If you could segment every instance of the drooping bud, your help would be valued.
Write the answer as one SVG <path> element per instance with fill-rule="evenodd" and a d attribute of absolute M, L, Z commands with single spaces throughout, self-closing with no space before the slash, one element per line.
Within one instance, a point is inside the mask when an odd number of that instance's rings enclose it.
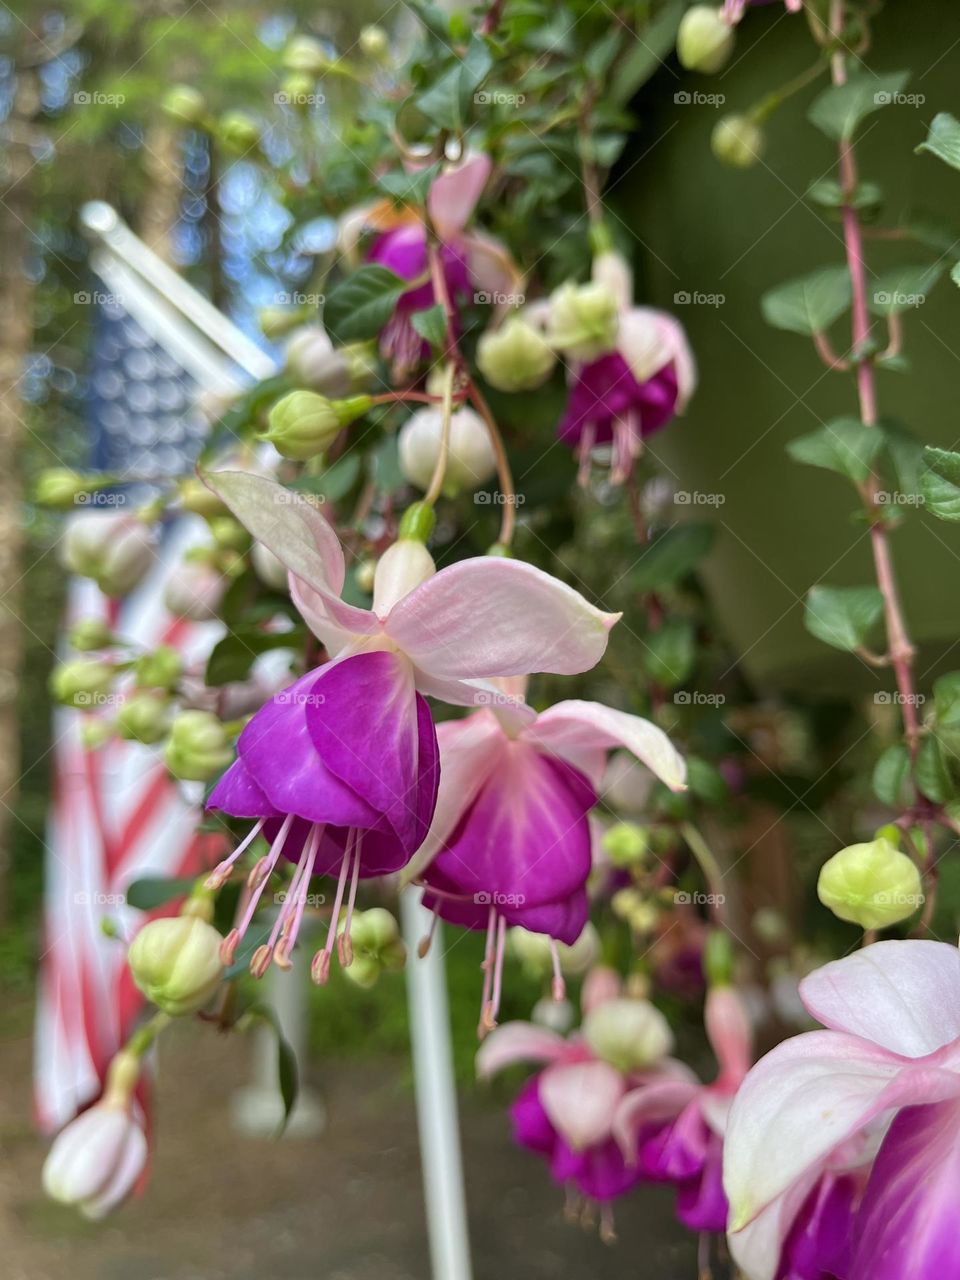
<path fill-rule="evenodd" d="M 171 773 L 182 780 L 206 782 L 214 778 L 230 764 L 233 758 L 233 749 L 225 727 L 214 714 L 199 710 L 187 710 L 180 713 L 173 722 L 170 737 L 164 752 L 165 764 Z"/>
<path fill-rule="evenodd" d="M 285 351 L 285 363 L 292 380 L 297 384 L 332 397 L 343 397 L 349 394 L 352 384 L 350 360 L 341 350 L 336 349 L 324 329 L 316 324 L 297 329 L 291 336 Z"/>
<path fill-rule="evenodd" d="M 849 846 L 832 856 L 821 868 L 817 888 L 820 901 L 841 919 L 860 925 L 864 929 L 886 928 L 906 918 L 923 902 L 921 878 L 916 864 L 890 841 L 882 838 Z"/>
<path fill-rule="evenodd" d="M 387 549 L 378 562 L 374 577 L 373 610 L 379 617 L 385 617 L 396 603 L 436 573 L 436 566 L 424 542 L 416 538 L 403 536 L 402 529 L 400 539 Z"/>
<path fill-rule="evenodd" d="M 585 361 L 592 360 L 613 349 L 615 345 L 619 320 L 617 298 L 605 285 L 591 281 L 581 285 L 568 281 L 551 294 L 548 327 L 548 339 L 554 347 L 574 359 Z"/>
<path fill-rule="evenodd" d="M 486 331 L 479 340 L 476 357 L 478 368 L 490 385 L 504 392 L 516 392 L 530 390 L 540 387 L 550 375 L 556 362 L 555 354 L 542 335 L 519 314 L 508 318 L 499 329 Z"/>
<path fill-rule="evenodd" d="M 725 18 L 722 10 L 706 4 L 697 4 L 688 9 L 684 14 L 678 30 L 677 41 L 677 56 L 682 66 L 689 70 L 712 74 L 721 70 L 727 63 L 733 51 L 735 40 L 734 29 Z"/>
<path fill-rule="evenodd" d="M 201 124 L 206 114 L 206 102 L 202 93 L 192 86 L 180 84 L 172 87 L 163 97 L 161 108 L 168 117 L 188 126 Z"/>
<path fill-rule="evenodd" d="M 137 658 L 134 668 L 137 684 L 145 687 L 161 689 L 171 692 L 176 688 L 183 671 L 183 662 L 176 650 L 169 646 L 159 646 L 158 648 Z"/>
<path fill-rule="evenodd" d="M 164 605 L 172 615 L 196 621 L 208 621 L 216 618 L 226 589 L 226 579 L 208 559 L 186 559 L 168 579 L 164 592 Z"/>
<path fill-rule="evenodd" d="M 107 648 L 116 643 L 116 639 L 108 625 L 103 620 L 91 617 L 79 620 L 71 629 L 69 635 L 69 643 L 75 649 L 81 652 L 90 652 Z"/>
<path fill-rule="evenodd" d="M 223 965 L 220 954 L 223 938 L 212 925 L 195 915 L 181 915 L 176 917 L 157 919 L 146 924 L 135 937 L 128 951 L 128 963 L 136 986 L 153 1004 L 172 1017 L 194 1013 L 208 1003 L 222 981 Z"/>
<path fill-rule="evenodd" d="M 88 709 L 103 703 L 108 695 L 115 675 L 114 668 L 108 663 L 90 659 L 83 659 L 65 663 L 55 668 L 51 675 L 49 685 L 50 691 L 55 700 L 63 705 L 80 709 Z"/>
<path fill-rule="evenodd" d="M 91 1107 L 68 1124 L 57 1136 L 44 1163 L 42 1178 L 44 1190 L 54 1200 L 77 1207 L 86 1217 L 96 1220 L 105 1216 L 132 1191 L 146 1164 L 148 1147 L 144 1129 L 128 1105 L 109 1102 L 105 1099 Z"/>
<path fill-rule="evenodd" d="M 471 409 L 462 407 L 451 415 L 449 441 L 444 479 L 444 491 L 452 495 L 463 490 L 473 490 L 492 476 L 497 468 L 488 430 L 482 418 Z M 413 414 L 401 429 L 398 442 L 400 467 L 406 479 L 424 491 L 428 488 L 442 447 L 443 416 L 440 408 L 424 407 Z"/>
<path fill-rule="evenodd" d="M 117 715 L 117 729 L 120 736 L 129 741 L 138 741 L 149 745 L 160 741 L 166 735 L 168 718 L 168 704 L 165 698 L 150 692 L 140 692 L 126 698 Z"/>
<path fill-rule="evenodd" d="M 106 595 L 116 597 L 126 595 L 138 584 L 154 562 L 153 538 L 148 527 L 138 517 L 117 513 L 82 512 L 69 520 L 64 534 L 61 550 L 63 564 L 71 572 L 93 579 Z"/>
<path fill-rule="evenodd" d="M 646 830 L 635 823 L 621 822 L 613 825 L 602 836 L 602 846 L 614 866 L 619 867 L 636 866 L 645 860 L 649 852 L 649 842 Z"/>
<path fill-rule="evenodd" d="M 765 143 L 763 130 L 746 115 L 730 115 L 722 118 L 715 126 L 711 136 L 711 149 L 718 160 L 733 167 L 748 168 L 755 164 L 761 157 Z"/>
<path fill-rule="evenodd" d="M 282 592 L 287 591 L 288 581 L 288 572 L 284 564 L 270 549 L 260 542 L 254 542 L 250 554 L 251 562 L 256 575 L 264 585 L 275 591 Z"/>
<path fill-rule="evenodd" d="M 331 444 L 338 434 L 371 407 L 372 399 L 368 396 L 358 396 L 340 400 L 332 400 L 313 392 L 300 390 L 289 393 L 273 406 L 268 418 L 269 427 L 265 437 L 282 456 L 299 461 L 305 461 L 320 454 Z"/>
<path fill-rule="evenodd" d="M 307 73 L 314 76 L 318 76 L 331 65 L 331 57 L 319 40 L 307 35 L 296 35 L 285 47 L 282 57 L 283 66 L 290 71 Z"/>
<path fill-rule="evenodd" d="M 253 117 L 242 111 L 231 111 L 224 114 L 218 122 L 218 131 L 221 141 L 232 150 L 239 152 L 246 152 L 256 146 L 261 136 L 261 127 Z"/>
<path fill-rule="evenodd" d="M 625 1073 L 653 1066 L 669 1053 L 673 1045 L 673 1035 L 663 1014 L 647 1000 L 619 998 L 604 1001 L 591 1009 L 582 1023 L 582 1031 L 585 1041 L 596 1055 Z"/>

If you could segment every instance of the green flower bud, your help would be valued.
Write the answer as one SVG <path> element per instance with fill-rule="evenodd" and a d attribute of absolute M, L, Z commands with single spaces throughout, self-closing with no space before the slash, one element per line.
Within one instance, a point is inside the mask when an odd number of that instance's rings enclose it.
<path fill-rule="evenodd" d="M 183 915 L 154 920 L 143 926 L 128 950 L 128 963 L 136 986 L 151 1002 L 168 1015 L 179 1016 L 195 1012 L 208 1003 L 220 984 L 223 972 L 220 950 L 223 939 L 214 927 L 197 916 Z"/>
<path fill-rule="evenodd" d="M 677 37 L 677 53 L 680 64 L 689 70 L 715 74 L 725 66 L 732 53 L 735 40 L 734 29 L 724 17 L 721 9 L 700 3 L 688 9 L 681 20 Z"/>
<path fill-rule="evenodd" d="M 80 727 L 80 739 L 84 748 L 88 750 L 97 750 L 113 737 L 113 729 L 109 722 L 101 718 L 91 717 L 84 717 Z"/>
<path fill-rule="evenodd" d="M 587 1044 L 596 1055 L 626 1073 L 653 1066 L 669 1053 L 673 1046 L 673 1035 L 663 1014 L 645 999 L 616 998 L 604 1001 L 589 1012 L 582 1024 L 582 1034 Z"/>
<path fill-rule="evenodd" d="M 389 48 L 389 42 L 387 34 L 382 27 L 375 25 L 368 25 L 361 30 L 358 43 L 361 50 L 366 56 L 376 59 L 383 59 Z"/>
<path fill-rule="evenodd" d="M 708 934 L 703 954 L 703 967 L 709 986 L 729 986 L 733 980 L 734 962 L 734 954 L 729 934 L 720 929 L 712 929 Z"/>
<path fill-rule="evenodd" d="M 923 901 L 921 878 L 916 864 L 887 839 L 881 838 L 843 848 L 821 867 L 817 888 L 820 901 L 841 919 L 860 925 L 864 929 L 885 928 L 907 918 Z"/>
<path fill-rule="evenodd" d="M 41 505 L 63 510 L 77 505 L 77 499 L 98 487 L 100 477 L 83 475 L 67 468 L 47 468 L 38 475 L 34 493 L 35 501 Z"/>
<path fill-rule="evenodd" d="M 115 643 L 116 639 L 107 624 L 99 618 L 86 618 L 79 621 L 74 625 L 69 634 L 69 643 L 75 649 L 81 652 L 90 652 L 107 648 Z"/>
<path fill-rule="evenodd" d="M 477 366 L 490 385 L 504 392 L 515 392 L 536 389 L 547 380 L 555 364 L 555 353 L 538 331 L 520 316 L 515 315 L 508 318 L 499 329 L 485 332 L 479 340 L 477 351 Z"/>
<path fill-rule="evenodd" d="M 178 489 L 180 504 L 184 510 L 208 518 L 227 514 L 227 510 L 219 497 L 196 476 L 189 476 L 179 482 Z"/>
<path fill-rule="evenodd" d="M 183 671 L 183 662 L 177 651 L 168 646 L 160 646 L 155 650 L 139 657 L 134 664 L 134 671 L 138 685 L 172 692 L 177 686 Z"/>
<path fill-rule="evenodd" d="M 135 516 L 114 512 L 107 514 L 90 511 L 76 515 L 67 524 L 61 545 L 61 556 L 64 566 L 70 571 L 93 579 L 106 595 L 117 597 L 125 595 L 137 586 L 154 562 L 153 537 L 147 525 Z"/>
<path fill-rule="evenodd" d="M 115 673 L 111 664 L 91 659 L 83 659 L 65 663 L 54 669 L 49 682 L 50 691 L 55 700 L 63 705 L 76 708 L 90 708 L 104 702 L 111 688 Z"/>
<path fill-rule="evenodd" d="M 401 519 L 398 532 L 398 539 L 416 541 L 426 543 L 432 534 L 436 521 L 436 516 L 432 506 L 425 502 L 419 501 L 410 505 L 404 513 Z"/>
<path fill-rule="evenodd" d="M 591 360 L 614 349 L 619 323 L 617 299 L 606 286 L 592 281 L 581 285 L 569 282 L 559 287 L 551 296 L 548 329 L 548 337 L 553 347 L 578 360 Z"/>
<path fill-rule="evenodd" d="M 748 117 L 743 115 L 730 115 L 722 118 L 715 126 L 711 136 L 711 148 L 716 158 L 723 163 L 733 167 L 748 168 L 755 164 L 760 158 L 764 149 L 765 138 L 762 129 Z"/>
<path fill-rule="evenodd" d="M 290 71 L 309 74 L 314 77 L 318 76 L 331 65 L 331 57 L 319 40 L 307 35 L 297 35 L 289 42 L 282 54 L 283 66 Z"/>
<path fill-rule="evenodd" d="M 218 131 L 221 141 L 232 150 L 239 152 L 246 152 L 256 146 L 261 136 L 261 127 L 253 117 L 241 111 L 232 111 L 224 114 L 219 120 Z"/>
<path fill-rule="evenodd" d="M 288 307 L 270 306 L 261 308 L 257 311 L 257 321 L 265 337 L 272 341 L 278 340 L 302 325 L 304 316 L 300 310 Z"/>
<path fill-rule="evenodd" d="M 201 124 L 206 114 L 206 102 L 202 93 L 194 87 L 182 84 L 173 86 L 164 97 L 161 104 L 162 111 L 171 118 L 183 124 L 193 126 Z"/>
<path fill-rule="evenodd" d="M 649 843 L 647 833 L 644 828 L 629 822 L 621 822 L 610 827 L 602 836 L 602 845 L 614 866 L 627 867 L 639 864 L 646 858 L 649 850 Z"/>
<path fill-rule="evenodd" d="M 198 710 L 187 710 L 180 713 L 173 722 L 170 735 L 164 754 L 164 760 L 169 771 L 180 780 L 210 781 L 226 769 L 233 759 L 233 747 L 226 729 L 219 719 L 211 713 Z"/>
<path fill-rule="evenodd" d="M 149 745 L 160 741 L 166 735 L 168 720 L 168 704 L 166 699 L 151 692 L 140 692 L 132 695 L 125 700 L 117 715 L 117 729 L 120 736 L 127 741 L 137 741 Z"/>
<path fill-rule="evenodd" d="M 331 400 L 324 396 L 310 391 L 299 390 L 289 393 L 274 405 L 270 412 L 265 437 L 282 456 L 299 461 L 305 461 L 323 452 L 341 431 L 370 408 L 373 400 L 368 396 L 358 396 L 341 400 Z"/>
<path fill-rule="evenodd" d="M 552 951 L 549 938 L 545 935 L 532 932 L 520 927 L 510 929 L 509 938 L 512 951 L 525 970 L 533 977 L 544 978 L 552 972 Z M 562 972 L 569 976 L 578 976 L 591 967 L 599 958 L 600 944 L 596 929 L 589 921 L 574 944 L 557 943 L 556 947 Z"/>
<path fill-rule="evenodd" d="M 210 518 L 209 525 L 216 545 L 222 549 L 240 551 L 245 551 L 250 545 L 250 536 L 244 526 L 232 516 L 226 515 Z"/>
<path fill-rule="evenodd" d="M 290 74 L 284 80 L 281 87 L 281 102 L 286 101 L 287 105 L 298 107 L 308 107 L 318 101 L 315 76 L 304 72 Z"/>
<path fill-rule="evenodd" d="M 363 989 L 372 989 L 376 984 L 381 976 L 382 968 L 379 962 L 374 956 L 359 954 L 355 954 L 350 965 L 343 969 L 344 974 L 353 983 Z"/>
<path fill-rule="evenodd" d="M 382 951 L 399 939 L 399 927 L 393 914 L 384 908 L 375 907 L 355 914 L 351 929 L 351 937 L 355 949 L 375 953 Z"/>

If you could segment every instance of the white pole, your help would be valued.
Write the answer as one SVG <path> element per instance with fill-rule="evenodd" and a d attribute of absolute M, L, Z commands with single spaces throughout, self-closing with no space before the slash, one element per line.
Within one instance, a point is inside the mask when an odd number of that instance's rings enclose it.
<path fill-rule="evenodd" d="M 419 960 L 416 946 L 429 929 L 434 916 L 419 903 L 420 891 L 410 886 L 400 896 L 404 937 L 409 952 L 406 968 L 417 1112 L 428 1232 L 433 1280 L 472 1280 L 446 987 L 442 951 L 442 927 L 438 922 L 428 956 Z"/>

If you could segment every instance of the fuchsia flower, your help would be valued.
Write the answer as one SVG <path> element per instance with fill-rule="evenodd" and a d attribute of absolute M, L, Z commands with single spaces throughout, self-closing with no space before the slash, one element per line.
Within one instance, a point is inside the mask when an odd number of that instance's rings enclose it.
<path fill-rule="evenodd" d="M 350 960 L 349 930 L 358 879 L 400 870 L 424 840 L 433 817 L 438 783 L 437 739 L 423 693 L 470 705 L 485 678 L 536 671 L 572 673 L 590 669 L 604 653 L 609 628 L 619 616 L 600 612 L 571 588 L 530 565 L 496 557 L 467 559 L 438 573 L 423 543 L 401 539 L 378 562 L 371 611 L 346 603 L 340 595 L 346 573 L 342 550 L 332 527 L 312 504 L 280 485 L 251 474 L 220 471 L 207 482 L 251 533 L 288 567 L 292 598 L 309 626 L 324 643 L 332 659 L 275 696 L 245 726 L 238 743 L 238 757 L 211 793 L 209 807 L 257 820 L 245 841 L 211 876 L 212 884 L 221 883 L 244 850 L 262 832 L 271 847 L 251 877 L 251 891 L 241 923 L 225 940 L 224 959 L 229 963 L 256 909 L 264 884 L 282 855 L 296 862 L 295 875 L 268 942 L 257 951 L 251 966 L 260 975 L 273 959 L 286 966 L 300 926 L 312 874 L 337 875 L 338 882 L 326 947 L 314 958 L 313 977 L 325 982 L 341 906 L 347 901 L 347 920 L 339 953 L 344 964 Z"/>
<path fill-rule="evenodd" d="M 581 464 L 581 478 L 587 475 L 592 451 L 596 445 L 612 445 L 611 482 L 620 484 L 629 474 L 647 436 L 663 427 L 677 414 L 683 412 L 697 382 L 693 357 L 680 322 L 668 314 L 651 308 L 632 306 L 632 277 L 624 260 L 612 252 L 599 255 L 594 264 L 594 278 L 616 295 L 620 320 L 614 347 L 590 360 L 573 364 L 570 394 L 565 412 L 558 427 L 558 437 L 573 448 Z"/>
<path fill-rule="evenodd" d="M 462 720 L 439 725 L 441 777 L 435 820 L 411 872 L 420 873 L 427 887 L 423 901 L 442 918 L 471 929 L 487 929 L 482 1026 L 494 1026 L 500 995 L 507 924 L 517 925 L 568 944 L 576 942 L 589 915 L 586 884 L 592 866 L 589 818 L 610 749 L 626 747 L 672 789 L 684 789 L 686 769 L 682 759 L 661 729 L 642 718 L 589 701 L 562 701 L 539 716 L 514 693 L 493 695 L 492 704 Z"/>
<path fill-rule="evenodd" d="M 503 246 L 489 235 L 464 231 L 491 173 L 491 160 L 479 153 L 444 171 L 433 181 L 427 199 L 428 213 L 441 242 L 441 259 L 448 292 L 454 304 L 470 300 L 493 301 L 516 293 L 520 276 Z M 429 345 L 418 335 L 411 322 L 412 313 L 431 307 L 437 301 L 432 283 L 427 280 L 401 295 L 393 316 L 381 335 L 381 350 L 385 360 L 392 362 L 397 376 L 405 375 L 429 355 Z M 429 274 L 426 227 L 419 220 L 404 222 L 380 235 L 369 249 L 368 260 L 384 266 L 404 279 L 416 280 Z"/>
<path fill-rule="evenodd" d="M 935 1280 L 960 1274 L 960 1235 L 956 1228 L 960 1163 L 960 952 L 951 945 L 923 940 L 879 942 L 815 971 L 801 982 L 801 996 L 809 1012 L 828 1029 L 802 1034 L 776 1047 L 749 1072 L 731 1109 L 725 1146 L 724 1183 L 730 1202 L 730 1245 L 747 1280 L 906 1280 Z"/>

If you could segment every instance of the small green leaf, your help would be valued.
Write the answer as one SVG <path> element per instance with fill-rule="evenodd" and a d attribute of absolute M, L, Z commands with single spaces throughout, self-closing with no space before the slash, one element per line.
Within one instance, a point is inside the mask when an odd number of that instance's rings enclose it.
<path fill-rule="evenodd" d="M 377 181 L 378 186 L 401 204 L 420 206 L 424 205 L 431 183 L 439 172 L 440 164 L 435 164 L 411 173 L 404 170 L 397 170 L 381 175 Z"/>
<path fill-rule="evenodd" d="M 132 881 L 126 889 L 126 905 L 135 909 L 147 911 L 153 910 L 189 893 L 195 884 L 195 877 L 173 877 L 169 878 L 145 876 Z"/>
<path fill-rule="evenodd" d="M 765 294 L 761 301 L 762 311 L 768 323 L 775 327 L 805 335 L 824 331 L 849 308 L 851 301 L 851 288 L 848 272 L 843 267 L 828 267 L 786 283 Z"/>
<path fill-rule="evenodd" d="M 929 152 L 955 169 L 960 169 L 960 122 L 951 113 L 938 113 L 930 126 L 927 139 L 915 149 L 917 153 Z"/>
<path fill-rule="evenodd" d="M 923 461 L 923 447 L 921 443 L 904 424 L 893 418 L 884 417 L 879 420 L 878 426 L 883 434 L 887 452 L 892 462 L 897 484 L 901 493 L 911 495 L 919 495 L 919 479 Z"/>
<path fill-rule="evenodd" d="M 871 73 L 851 76 L 846 84 L 831 87 L 823 91 L 813 102 L 808 113 L 808 120 L 834 141 L 849 141 L 864 118 L 883 107 L 891 104 L 903 90 L 909 78 L 909 71 L 875 75 Z"/>
<path fill-rule="evenodd" d="M 943 804 L 953 798 L 954 788 L 940 742 L 933 736 L 928 736 L 922 742 L 916 758 L 915 774 L 917 785 L 922 794 L 935 803 Z"/>
<path fill-rule="evenodd" d="M 892 808 L 903 808 L 909 803 L 911 791 L 910 780 L 910 755 L 906 745 L 898 743 L 890 746 L 883 752 L 877 761 L 873 771 L 872 782 L 874 792 L 881 801 Z"/>
<path fill-rule="evenodd" d="M 883 611 L 883 597 L 877 587 L 836 588 L 816 585 L 808 593 L 805 611 L 805 624 L 810 633 L 835 648 L 852 651 L 863 645 L 871 630 L 879 620 Z"/>
<path fill-rule="evenodd" d="M 871 182 L 860 183 L 848 200 L 840 183 L 833 179 L 823 179 L 811 185 L 806 194 L 811 202 L 825 208 L 840 209 L 846 205 L 860 211 L 875 210 L 883 203 L 883 192 L 878 184 Z"/>
<path fill-rule="evenodd" d="M 720 804 L 729 798 L 729 787 L 721 772 L 711 763 L 699 757 L 687 755 L 687 782 L 690 790 L 695 796 L 712 804 Z"/>
<path fill-rule="evenodd" d="M 933 688 L 935 720 L 935 730 L 937 736 L 954 759 L 960 750 L 960 673 L 953 672 L 936 679 Z"/>
<path fill-rule="evenodd" d="M 290 487 L 299 492 L 312 493 L 333 502 L 342 498 L 351 491 L 360 476 L 362 468 L 362 455 L 360 450 L 354 448 L 342 456 L 318 475 L 302 475 L 291 483 Z"/>
<path fill-rule="evenodd" d="M 884 443 L 884 437 L 881 431 L 856 419 L 846 418 L 832 421 L 821 429 L 790 442 L 786 450 L 796 461 L 834 471 L 844 475 L 856 483 L 863 483 L 869 478 L 877 452 Z"/>
<path fill-rule="evenodd" d="M 923 265 L 906 265 L 881 274 L 874 281 L 869 302 L 871 311 L 879 315 L 888 315 L 923 305 L 930 291 L 945 271 L 945 264 L 937 262 Z"/>
<path fill-rule="evenodd" d="M 379 264 L 365 264 L 332 289 L 325 302 L 323 318 L 326 329 L 336 343 L 342 344 L 367 340 L 376 337 L 390 319 L 398 299 L 410 287 L 409 283 Z"/>
<path fill-rule="evenodd" d="M 715 529 L 710 524 L 692 522 L 675 525 L 656 537 L 645 546 L 639 560 L 629 574 L 630 589 L 641 592 L 654 590 L 667 586 L 686 577 L 709 551 L 714 541 Z"/>
<path fill-rule="evenodd" d="M 922 456 L 927 468 L 920 474 L 920 490 L 926 509 L 933 515 L 941 519 L 953 522 L 960 521 L 960 453 L 927 446 Z"/>
<path fill-rule="evenodd" d="M 411 320 L 414 328 L 419 335 L 434 348 L 441 349 L 446 347 L 448 334 L 446 314 L 443 305 L 437 304 L 427 309 L 412 313 Z"/>
<path fill-rule="evenodd" d="M 416 102 L 420 110 L 441 128 L 457 131 L 462 129 L 469 112 L 475 92 L 492 69 L 493 59 L 485 41 L 477 36 L 473 36 L 462 59 L 447 71 L 428 89 L 417 97 Z"/>
<path fill-rule="evenodd" d="M 643 668 L 653 681 L 669 689 L 681 684 L 691 672 L 696 662 L 696 647 L 694 627 L 688 621 L 674 620 L 665 623 L 659 630 L 649 633 L 644 637 L 641 661 Z"/>

